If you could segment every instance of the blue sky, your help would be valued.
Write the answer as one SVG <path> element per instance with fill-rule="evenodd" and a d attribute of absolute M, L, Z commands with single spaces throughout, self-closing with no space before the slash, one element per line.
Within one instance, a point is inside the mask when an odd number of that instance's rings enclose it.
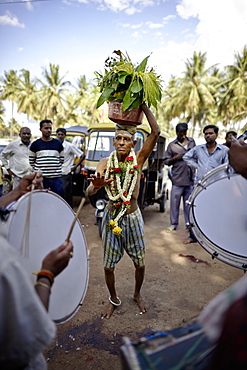
<path fill-rule="evenodd" d="M 26 1 L 3 4 L 7 0 L 0 0 L 0 32 L 1 52 L 0 75 L 11 69 L 19 71 L 23 68 L 29 70 L 34 76 L 41 77 L 43 68 L 51 63 L 60 65 L 61 74 L 72 80 L 84 74 L 89 79 L 94 77 L 93 71 L 103 69 L 105 59 L 112 54 L 113 50 L 118 49 L 129 54 L 133 62 L 139 62 L 150 53 L 149 66 L 154 66 L 166 82 L 171 75 L 180 75 L 184 69 L 184 62 L 193 55 L 193 50 L 207 52 L 208 66 L 218 62 L 220 66 L 230 64 L 234 61 L 234 52 L 241 52 L 246 42 L 247 24 L 247 0 L 79 0 L 58 0 L 30 2 Z"/>

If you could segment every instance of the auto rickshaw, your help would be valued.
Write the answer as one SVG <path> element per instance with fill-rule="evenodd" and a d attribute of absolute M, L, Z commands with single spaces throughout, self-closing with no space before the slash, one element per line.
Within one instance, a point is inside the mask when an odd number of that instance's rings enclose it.
<path fill-rule="evenodd" d="M 153 151 L 145 163 L 142 170 L 140 188 L 138 199 L 138 204 L 141 210 L 154 203 L 158 203 L 160 212 L 165 212 L 166 194 L 166 183 L 167 179 L 164 170 L 163 160 L 165 151 L 166 139 L 166 135 L 162 132 Z M 85 161 L 85 168 L 90 178 L 90 175 L 95 173 L 98 162 L 103 158 L 109 157 L 110 153 L 115 150 L 113 144 L 113 140 L 115 133 L 115 125 L 112 121 L 105 123 L 99 123 L 89 126 L 88 131 L 88 144 Z M 92 206 L 96 208 L 96 222 L 99 226 L 99 233 L 101 237 L 101 223 L 104 209 L 108 200 L 107 194 L 104 188 L 100 188 L 97 193 L 89 197 Z M 143 123 L 137 126 L 137 131 L 135 135 L 136 143 L 134 149 L 136 153 L 141 149 L 150 132 L 150 128 L 147 123 Z"/>

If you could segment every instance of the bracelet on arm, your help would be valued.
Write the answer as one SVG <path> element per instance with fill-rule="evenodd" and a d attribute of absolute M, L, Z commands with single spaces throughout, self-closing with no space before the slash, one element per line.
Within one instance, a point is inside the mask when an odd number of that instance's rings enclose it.
<path fill-rule="evenodd" d="M 51 286 L 45 283 L 41 282 L 38 281 L 35 285 L 36 286 L 41 286 L 47 288 L 50 292 L 51 290 Z"/>
<path fill-rule="evenodd" d="M 51 272 L 47 270 L 42 270 L 38 272 L 37 275 L 37 280 L 39 280 L 41 278 L 47 278 L 52 286 L 54 282 L 54 274 Z"/>

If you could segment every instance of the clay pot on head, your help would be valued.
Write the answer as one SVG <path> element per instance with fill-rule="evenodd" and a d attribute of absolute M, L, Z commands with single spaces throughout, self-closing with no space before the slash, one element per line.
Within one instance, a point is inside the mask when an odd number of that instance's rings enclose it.
<path fill-rule="evenodd" d="M 108 116 L 110 120 L 116 123 L 121 124 L 133 125 L 136 126 L 142 124 L 142 122 L 144 114 L 141 108 L 139 107 L 129 111 L 128 110 L 123 112 L 122 109 L 122 103 L 119 101 L 113 101 L 109 102 L 108 112 Z"/>

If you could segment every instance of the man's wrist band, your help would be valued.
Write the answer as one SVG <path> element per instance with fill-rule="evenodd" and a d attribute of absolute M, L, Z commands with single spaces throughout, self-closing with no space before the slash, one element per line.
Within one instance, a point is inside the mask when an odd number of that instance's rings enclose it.
<path fill-rule="evenodd" d="M 51 290 L 51 286 L 50 286 L 47 284 L 42 282 L 38 282 L 34 285 L 37 286 L 41 286 L 47 288 L 50 292 Z"/>
<path fill-rule="evenodd" d="M 54 281 L 54 274 L 51 272 L 47 270 L 40 270 L 42 271 L 38 272 L 37 276 L 37 280 L 39 280 L 41 278 L 47 278 L 50 282 L 51 285 L 53 285 Z"/>

